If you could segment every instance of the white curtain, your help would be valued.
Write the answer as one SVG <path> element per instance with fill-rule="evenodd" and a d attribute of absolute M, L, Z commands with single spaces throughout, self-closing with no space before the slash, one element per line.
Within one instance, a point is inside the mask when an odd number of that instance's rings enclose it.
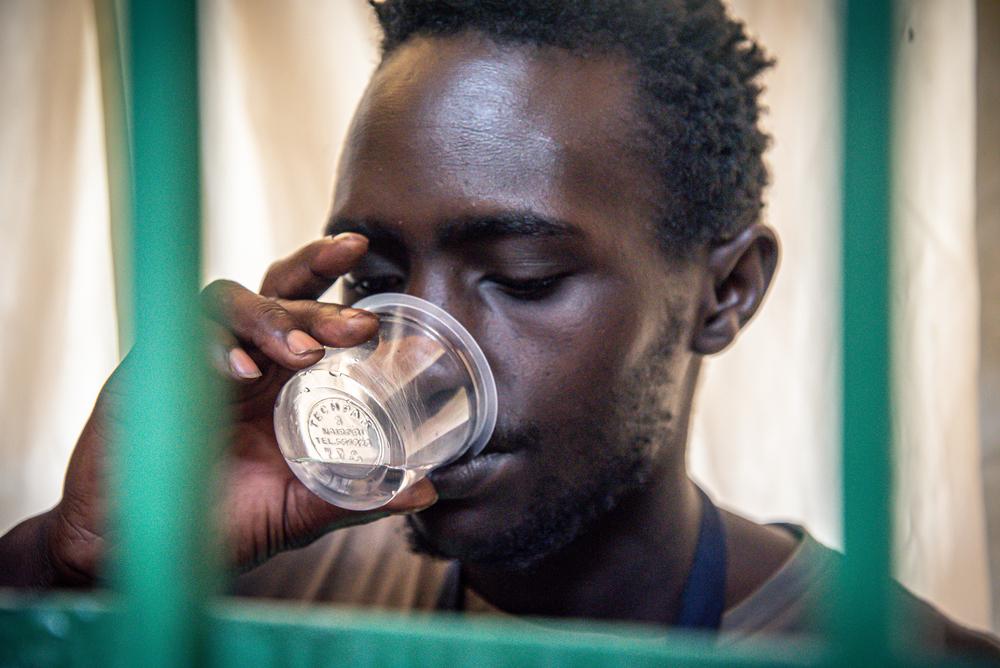
<path fill-rule="evenodd" d="M 0 403 L 5 439 L 0 446 L 0 529 L 55 502 L 67 454 L 101 381 L 115 360 L 112 282 L 93 22 L 86 0 L 0 2 L 0 174 L 2 230 L 4 347 L 0 352 L 5 377 Z M 759 317 L 733 349 L 707 363 L 698 400 L 690 456 L 692 469 L 722 503 L 758 519 L 802 521 L 821 539 L 837 545 L 840 536 L 838 382 L 839 43 L 837 1 L 732 0 L 732 5 L 779 63 L 766 79 L 767 126 L 775 141 L 768 158 L 773 178 L 765 216 L 782 237 L 783 258 L 776 283 Z M 903 581 L 968 624 L 987 625 L 989 617 L 975 405 L 975 277 L 972 239 L 973 25 L 971 0 L 947 1 L 905 2 L 895 42 L 906 109 L 896 128 L 906 148 L 899 158 L 896 221 L 900 233 L 899 274 L 906 284 L 897 296 L 900 376 L 898 531 L 898 571 Z M 229 277 L 255 287 L 270 262 L 320 234 L 330 199 L 335 163 L 350 114 L 376 61 L 375 32 L 365 3 L 339 0 L 279 2 L 204 1 L 201 9 L 206 278 Z"/>
<path fill-rule="evenodd" d="M 204 269 L 208 280 L 225 276 L 256 289 L 268 264 L 321 235 L 331 199 L 334 171 L 348 123 L 377 60 L 376 25 L 366 2 L 298 0 L 286 2 L 245 2 L 216 0 L 201 3 L 201 59 L 204 136 L 205 246 Z"/>
<path fill-rule="evenodd" d="M 896 317 L 897 469 L 896 562 L 899 575 L 914 591 L 930 597 L 965 620 L 986 625 L 991 615 L 986 548 L 978 409 L 979 301 L 975 224 L 976 86 L 975 3 L 971 0 L 951 1 L 913 0 L 899 4 L 894 40 L 898 109 L 893 121 L 895 135 L 893 221 L 896 238 L 895 277 L 900 286 L 892 298 Z"/>
<path fill-rule="evenodd" d="M 67 459 L 102 382 L 117 361 L 114 287 L 109 234 L 107 186 L 95 27 L 91 1 L 6 0 L 0 3 L 0 171 L 0 375 L 0 530 L 5 530 L 20 518 L 50 507 L 58 500 Z"/>

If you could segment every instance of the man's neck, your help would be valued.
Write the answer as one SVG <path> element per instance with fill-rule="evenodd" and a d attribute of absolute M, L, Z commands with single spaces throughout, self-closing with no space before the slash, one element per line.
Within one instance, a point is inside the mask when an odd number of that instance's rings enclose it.
<path fill-rule="evenodd" d="M 491 604 L 512 614 L 587 618 L 669 624 L 676 618 L 698 538 L 701 504 L 697 490 L 687 476 L 672 481 L 654 473 L 651 487 L 623 498 L 618 505 L 566 548 L 529 570 L 517 571 L 472 564 L 462 565 L 465 582 Z"/>
<path fill-rule="evenodd" d="M 564 550 L 525 572 L 471 564 L 462 566 L 464 582 L 492 605 L 512 614 L 584 618 L 672 625 L 678 615 L 698 540 L 702 509 L 699 493 L 687 476 L 669 485 L 663 477 L 653 489 L 631 495 Z M 787 562 L 799 543 L 790 533 L 777 527 L 757 524 L 735 514 L 722 511 L 727 555 L 725 609 L 731 608 L 752 594 Z"/>

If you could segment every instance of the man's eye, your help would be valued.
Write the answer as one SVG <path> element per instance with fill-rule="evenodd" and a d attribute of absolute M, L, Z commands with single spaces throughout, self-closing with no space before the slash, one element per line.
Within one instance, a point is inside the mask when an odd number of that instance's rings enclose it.
<path fill-rule="evenodd" d="M 364 296 L 380 293 L 400 291 L 404 282 L 400 276 L 392 275 L 365 277 L 357 277 L 350 274 L 344 277 L 345 286 L 350 290 Z"/>
<path fill-rule="evenodd" d="M 521 279 L 499 276 L 488 277 L 488 280 L 495 284 L 505 293 L 512 297 L 522 300 L 540 300 L 552 294 L 566 277 L 566 273 L 539 278 Z"/>

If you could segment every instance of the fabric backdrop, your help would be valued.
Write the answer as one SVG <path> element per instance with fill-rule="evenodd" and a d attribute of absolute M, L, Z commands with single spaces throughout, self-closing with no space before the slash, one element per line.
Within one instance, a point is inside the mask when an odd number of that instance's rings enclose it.
<path fill-rule="evenodd" d="M 103 381 L 117 361 L 114 285 L 109 236 L 107 185 L 94 16 L 89 0 L 44 1 L 6 0 L 0 3 L 0 165 L 0 327 L 3 345 L 0 351 L 0 530 L 4 531 L 20 518 L 51 506 L 59 497 L 67 458 Z"/>
<path fill-rule="evenodd" d="M 89 0 L 4 0 L 0 5 L 0 217 L 0 302 L 5 345 L 0 352 L 4 381 L 0 389 L 0 531 L 56 502 L 69 452 L 102 381 L 116 361 L 114 301 L 94 17 Z M 732 5 L 779 63 L 766 79 L 767 126 L 775 140 L 768 158 L 773 180 L 764 217 L 782 236 L 783 258 L 775 285 L 760 315 L 734 348 L 707 363 L 698 398 L 690 458 L 692 469 L 721 503 L 758 519 L 802 521 L 822 540 L 836 545 L 840 539 L 838 380 L 839 41 L 836 1 L 733 0 Z M 965 622 L 985 626 L 989 615 L 976 408 L 977 285 L 973 236 L 974 16 L 972 0 L 904 2 L 893 41 L 906 109 L 896 120 L 900 149 L 895 216 L 899 239 L 897 308 L 899 415 L 897 569 L 902 581 Z M 256 287 L 269 262 L 320 235 L 345 125 L 376 61 L 374 28 L 365 3 L 336 0 L 255 1 L 205 0 L 201 16 L 205 215 L 205 279 L 225 276 Z"/>

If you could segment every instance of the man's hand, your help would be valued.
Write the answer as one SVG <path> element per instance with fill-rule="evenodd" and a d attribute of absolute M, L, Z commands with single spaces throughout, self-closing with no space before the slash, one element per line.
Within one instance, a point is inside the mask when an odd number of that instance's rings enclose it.
<path fill-rule="evenodd" d="M 346 347 L 362 344 L 376 333 L 379 323 L 374 315 L 354 309 L 313 301 L 367 252 L 367 239 L 352 233 L 316 241 L 270 267 L 259 295 L 231 281 L 216 281 L 204 289 L 202 297 L 211 338 L 207 362 L 232 384 L 232 423 L 225 427 L 226 450 L 222 476 L 221 507 L 214 511 L 226 541 L 230 562 L 235 568 L 246 569 L 286 549 L 304 545 L 333 528 L 370 521 L 390 513 L 414 511 L 431 505 L 438 498 L 430 482 L 424 479 L 379 510 L 363 513 L 340 509 L 315 496 L 295 478 L 279 451 L 273 428 L 273 405 L 279 390 L 295 371 L 317 362 L 324 355 L 323 346 Z M 0 539 L 0 585 L 31 586 L 87 585 L 94 581 L 111 541 L 106 535 L 107 497 L 107 453 L 112 435 L 123 429 L 128 398 L 126 382 L 131 359 L 127 357 L 102 389 L 93 412 L 72 455 L 60 503 L 49 512 L 27 521 Z"/>

